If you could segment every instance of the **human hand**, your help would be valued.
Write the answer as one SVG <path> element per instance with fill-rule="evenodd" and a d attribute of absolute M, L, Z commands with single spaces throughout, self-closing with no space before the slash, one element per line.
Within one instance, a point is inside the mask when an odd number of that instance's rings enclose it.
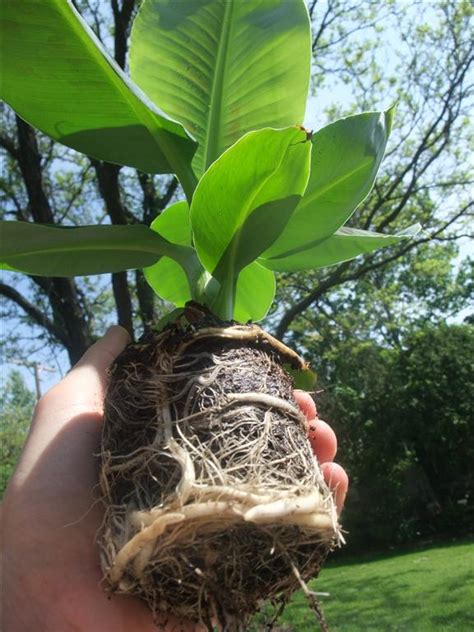
<path fill-rule="evenodd" d="M 341 513 L 348 488 L 349 482 L 348 477 L 344 469 L 339 465 L 333 461 L 337 451 L 337 439 L 335 434 L 331 427 L 325 422 L 319 419 L 314 401 L 305 391 L 297 390 L 294 393 L 295 400 L 305 415 L 308 422 L 308 437 L 314 453 L 316 456 L 326 482 L 333 493 L 338 513 Z"/>
<path fill-rule="evenodd" d="M 7 490 L 2 508 L 4 556 L 3 576 L 9 580 L 4 589 L 5 619 L 5 632 L 21 632 L 32 629 L 60 632 L 71 629 L 87 632 L 157 632 L 150 612 L 144 603 L 131 597 L 116 595 L 110 600 L 100 584 L 102 575 L 95 537 L 102 519 L 102 508 L 93 498 L 93 490 L 97 487 L 99 463 L 95 455 L 99 451 L 103 403 L 107 368 L 129 341 L 128 333 L 120 327 L 113 327 L 102 340 L 94 344 L 66 377 L 40 400 L 36 409 L 30 432 L 16 471 Z M 336 452 L 336 437 L 327 424 L 317 420 L 314 404 L 307 394 L 297 391 L 294 396 L 310 421 L 310 439 L 329 485 L 334 489 L 339 509 L 348 486 L 343 469 L 330 463 Z M 195 624 L 165 617 L 162 622 L 169 632 L 197 630 Z"/>

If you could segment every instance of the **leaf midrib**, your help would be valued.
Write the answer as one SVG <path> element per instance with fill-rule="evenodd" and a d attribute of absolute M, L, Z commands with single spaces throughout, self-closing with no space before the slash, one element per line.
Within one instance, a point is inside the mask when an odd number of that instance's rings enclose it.
<path fill-rule="evenodd" d="M 366 168 L 367 165 L 375 159 L 368 157 L 360 164 L 355 168 L 345 174 L 337 179 L 332 181 L 325 186 L 319 189 L 318 188 L 314 194 L 305 194 L 302 199 L 299 205 L 299 209 L 306 206 L 310 203 L 313 202 L 325 194 L 332 189 L 340 186 L 344 182 Z M 377 156 L 374 162 L 377 163 Z"/>
<path fill-rule="evenodd" d="M 219 142 L 222 111 L 223 90 L 225 75 L 227 55 L 230 37 L 229 36 L 232 18 L 234 0 L 223 0 L 225 8 L 223 21 L 216 58 L 216 62 L 212 82 L 211 94 L 209 102 L 209 112 L 207 124 L 208 133 L 205 139 L 204 154 L 204 172 L 212 164 L 219 154 Z"/>
<path fill-rule="evenodd" d="M 31 256 L 50 256 L 51 254 L 67 252 L 85 251 L 96 252 L 101 252 L 105 250 L 126 253 L 145 253 L 161 255 L 156 248 L 129 248 L 122 246 L 116 246 L 104 244 L 93 246 L 71 246 L 47 247 L 47 249 L 33 250 L 27 252 L 5 255 L 5 259 L 11 260 Z"/>

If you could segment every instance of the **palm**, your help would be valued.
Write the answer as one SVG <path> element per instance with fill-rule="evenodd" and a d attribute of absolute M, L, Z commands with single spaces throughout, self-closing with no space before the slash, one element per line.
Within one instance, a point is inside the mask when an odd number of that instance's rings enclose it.
<path fill-rule="evenodd" d="M 71 418 L 67 425 L 40 455 L 30 473 L 22 480 L 25 471 L 19 470 L 12 484 L 21 482 L 21 491 L 13 498 L 13 494 L 7 496 L 5 509 L 7 545 L 14 559 L 29 560 L 29 571 L 34 583 L 33 590 L 41 591 L 42 599 L 54 605 L 54 616 L 58 621 L 58 628 L 53 621 L 51 629 L 61 629 L 59 621 L 73 622 L 78 629 L 93 632 L 105 632 L 123 629 L 132 632 L 157 631 L 147 607 L 137 600 L 117 595 L 110 600 L 100 584 L 102 575 L 97 547 L 93 543 L 103 515 L 100 504 L 93 500 L 92 490 L 97 484 L 97 464 L 93 454 L 98 451 L 100 428 L 96 414 L 80 413 Z M 194 626 L 169 621 L 166 629 L 195 630 Z M 18 547 L 22 550 L 21 558 L 13 554 Z"/>

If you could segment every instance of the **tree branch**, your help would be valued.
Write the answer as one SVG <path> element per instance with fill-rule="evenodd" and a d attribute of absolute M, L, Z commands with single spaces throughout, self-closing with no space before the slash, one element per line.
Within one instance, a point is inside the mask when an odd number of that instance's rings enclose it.
<path fill-rule="evenodd" d="M 155 322 L 156 318 L 155 302 L 154 298 L 155 296 L 154 292 L 147 282 L 142 271 L 137 269 L 135 272 L 135 282 L 140 316 L 143 326 L 144 333 L 149 332 Z"/>
<path fill-rule="evenodd" d="M 107 212 L 111 220 L 112 224 L 120 225 L 132 223 L 136 223 L 136 218 L 131 214 L 123 203 L 119 183 L 119 177 L 120 167 L 109 163 L 98 161 L 92 158 L 91 162 L 96 172 L 99 190 L 100 194 L 104 201 Z M 112 273 L 112 285 L 119 323 L 126 328 L 132 337 L 134 337 L 132 306 L 132 302 L 126 272 Z"/>
<path fill-rule="evenodd" d="M 13 140 L 6 136 L 6 134 L 0 134 L 0 144 L 10 155 L 10 156 L 16 160 L 20 157 L 18 155 L 18 151 Z"/>
<path fill-rule="evenodd" d="M 324 280 L 305 297 L 297 302 L 284 313 L 275 331 L 275 336 L 281 340 L 288 330 L 293 320 L 297 317 L 314 303 L 329 290 L 344 283 L 357 280 L 371 272 L 384 267 L 420 245 L 438 239 L 446 240 L 446 237 L 441 237 L 442 233 L 452 226 L 455 222 L 468 213 L 469 209 L 474 208 L 474 202 L 468 202 L 460 208 L 458 212 L 429 234 L 417 240 L 408 241 L 405 246 L 397 250 L 394 254 L 369 264 L 365 263 L 361 265 L 351 274 L 345 274 L 352 262 L 346 262 L 337 267 L 335 271 L 328 277 Z M 458 239 L 463 235 L 459 235 L 455 237 Z"/>
<path fill-rule="evenodd" d="M 131 21 L 135 7 L 135 0 L 122 0 L 122 6 L 120 9 L 118 0 L 111 0 L 111 3 L 115 26 L 114 33 L 114 43 L 115 59 L 122 69 L 125 69 L 126 61 L 128 35 L 129 35 L 131 25 Z"/>
<path fill-rule="evenodd" d="M 43 182 L 43 176 L 41 168 L 41 158 L 38 146 L 35 132 L 27 123 L 17 116 L 16 119 L 18 138 L 18 162 L 23 180 L 27 191 L 29 203 L 29 211 L 35 222 L 54 224 L 55 220 L 52 208 L 44 189 Z"/>
<path fill-rule="evenodd" d="M 0 294 L 12 301 L 20 307 L 36 324 L 45 329 L 62 345 L 67 346 L 68 342 L 63 330 L 47 317 L 42 310 L 27 300 L 20 292 L 8 285 L 0 281 Z"/>
<path fill-rule="evenodd" d="M 117 308 L 118 319 L 118 323 L 128 331 L 133 339 L 133 315 L 132 304 L 127 277 L 127 272 L 123 271 L 124 272 L 112 273 L 112 283 L 114 296 Z"/>
<path fill-rule="evenodd" d="M 75 282 L 69 278 L 45 278 L 31 277 L 47 294 L 53 311 L 55 326 L 61 328 L 64 344 L 67 349 L 71 363 L 75 363 L 90 345 L 92 340 L 88 316 L 81 307 Z M 16 119 L 18 136 L 19 167 L 28 194 L 28 209 L 35 222 L 42 223 L 54 224 L 55 220 L 53 211 L 45 190 L 41 165 L 41 158 L 34 130 L 18 116 Z"/>
<path fill-rule="evenodd" d="M 346 262 L 337 267 L 334 273 L 332 274 L 316 288 L 286 311 L 279 323 L 275 331 L 275 336 L 279 339 L 283 339 L 292 321 L 328 290 L 332 287 L 341 283 L 341 279 L 343 274 L 349 266 L 351 262 Z"/>

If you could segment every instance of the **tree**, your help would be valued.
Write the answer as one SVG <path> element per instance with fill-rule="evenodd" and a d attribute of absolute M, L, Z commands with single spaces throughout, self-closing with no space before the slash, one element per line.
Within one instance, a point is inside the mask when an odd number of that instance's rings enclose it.
<path fill-rule="evenodd" d="M 20 372 L 16 370 L 11 372 L 5 381 L 3 392 L 3 398 L 0 410 L 2 421 L 0 428 L 1 463 L 0 470 L 0 491 L 2 495 L 15 467 L 28 431 L 35 402 L 35 396 L 26 386 Z"/>
<path fill-rule="evenodd" d="M 469 78 L 474 50 L 468 36 L 472 10 L 468 3 L 450 1 L 427 7 L 422 3 L 400 4 L 387 2 L 382 13 L 371 2 L 361 6 L 346 0 L 331 0 L 324 4 L 310 2 L 314 30 L 315 86 L 348 83 L 354 88 L 348 98 L 325 108 L 327 117 L 375 106 L 381 99 L 383 107 L 398 98 L 397 123 L 382 177 L 368 200 L 355 215 L 354 224 L 379 230 L 403 228 L 402 213 L 409 223 L 420 219 L 426 228 L 420 239 L 391 250 L 389 254 L 371 255 L 351 264 L 343 264 L 324 273 L 300 275 L 283 289 L 269 323 L 279 336 L 289 335 L 296 341 L 298 329 L 315 307 L 330 320 L 335 316 L 330 306 L 340 291 L 353 291 L 358 280 L 371 284 L 375 274 L 382 278 L 387 267 L 423 245 L 450 245 L 465 235 L 464 225 L 473 208 L 466 195 L 472 179 L 466 167 L 468 133 L 466 115 L 473 90 Z M 6 110 L 4 130 L 0 137 L 6 160 L 0 187 L 6 217 L 45 223 L 77 225 L 101 221 L 114 224 L 149 223 L 171 199 L 181 196 L 174 178 L 148 175 L 83 157 L 51 142 Z M 91 279 L 47 279 L 31 276 L 28 281 L 19 281 L 14 275 L 6 274 L 0 288 L 5 304 L 4 314 L 14 326 L 15 334 L 6 340 L 18 349 L 18 336 L 24 335 L 19 323 L 24 323 L 53 350 L 66 349 L 70 363 L 75 361 L 107 323 L 116 320 L 136 335 L 147 330 L 160 314 L 160 307 L 139 271 Z M 79 0 L 75 4 L 120 65 L 126 68 L 129 27 L 139 4 L 136 0 L 111 0 L 110 4 Z M 397 51 L 397 67 L 388 73 L 384 67 L 387 38 Z"/>
<path fill-rule="evenodd" d="M 474 477 L 472 471 L 472 464 L 474 457 L 474 443 L 471 437 L 470 421 L 474 414 L 472 395 L 473 385 L 474 329 L 471 325 L 441 325 L 435 328 L 429 326 L 410 336 L 406 342 L 406 348 L 400 356 L 397 367 L 399 381 L 401 388 L 399 395 L 401 403 L 400 411 L 401 419 L 400 427 L 404 437 L 419 466 L 432 484 L 439 506 L 438 520 L 443 528 L 458 529 L 472 524 L 472 505 L 468 502 L 474 491 Z"/>
<path fill-rule="evenodd" d="M 326 361 L 321 368 L 320 383 L 328 385 L 328 391 L 321 394 L 319 410 L 323 418 L 333 421 L 338 433 L 341 457 L 351 477 L 351 488 L 344 518 L 345 527 L 350 533 L 349 542 L 350 550 L 403 541 L 421 535 L 437 533 L 469 534 L 472 523 L 472 507 L 470 501 L 474 488 L 471 463 L 474 457 L 474 443 L 470 435 L 470 421 L 472 417 L 472 366 L 474 330 L 471 325 L 424 324 L 404 336 L 400 336 L 400 346 L 388 348 L 372 340 L 361 341 L 347 340 L 334 347 L 330 362 Z"/>

